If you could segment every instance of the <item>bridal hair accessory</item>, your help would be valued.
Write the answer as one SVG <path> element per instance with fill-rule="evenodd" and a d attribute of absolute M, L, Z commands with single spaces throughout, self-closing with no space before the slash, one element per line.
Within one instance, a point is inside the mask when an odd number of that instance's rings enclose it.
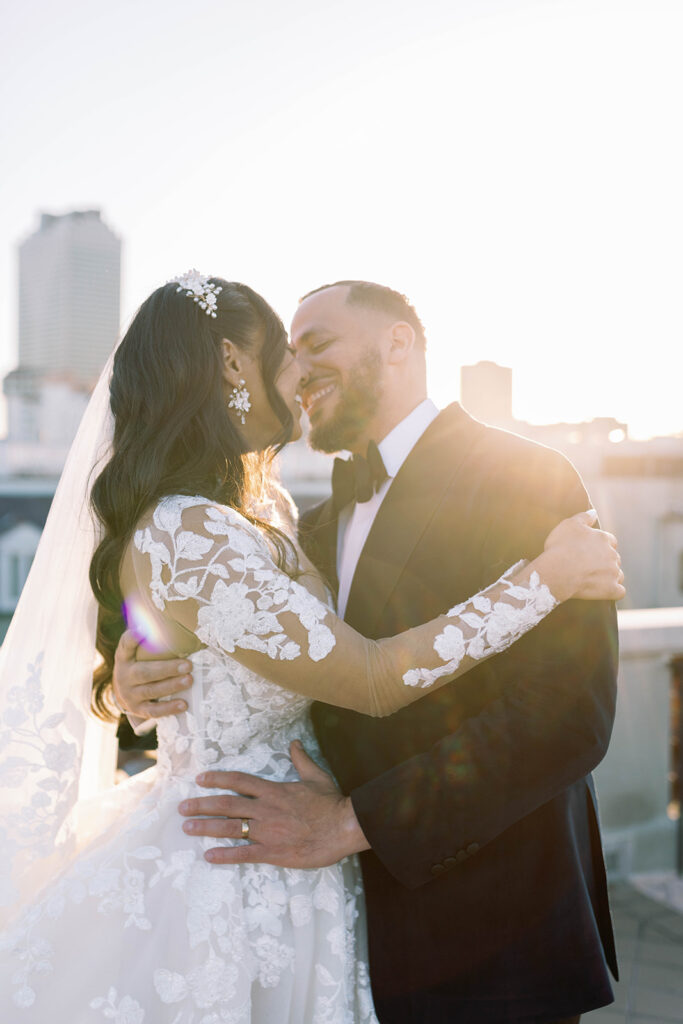
<path fill-rule="evenodd" d="M 233 387 L 230 399 L 228 403 L 228 408 L 235 409 L 243 426 L 245 423 L 246 414 L 251 410 L 250 394 L 245 385 L 247 383 L 241 378 L 238 386 Z"/>
<path fill-rule="evenodd" d="M 168 281 L 179 285 L 175 292 L 185 291 L 186 296 L 192 298 L 207 315 L 216 318 L 217 297 L 223 288 L 211 282 L 207 276 L 200 273 L 194 268 L 181 275 Z"/>

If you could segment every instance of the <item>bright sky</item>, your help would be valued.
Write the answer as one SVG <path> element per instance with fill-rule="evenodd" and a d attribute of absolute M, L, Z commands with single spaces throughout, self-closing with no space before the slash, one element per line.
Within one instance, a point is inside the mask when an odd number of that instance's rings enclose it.
<path fill-rule="evenodd" d="M 157 284 L 192 266 L 253 285 L 288 319 L 303 291 L 346 276 L 374 279 L 407 292 L 429 329 L 432 394 L 440 405 L 459 395 L 459 365 L 489 358 L 514 368 L 514 413 L 536 422 L 611 416 L 628 421 L 635 436 L 683 431 L 683 2 L 679 0 L 230 0 L 24 0 L 5 5 L 0 43 L 0 371 L 16 361 L 16 244 L 37 226 L 37 213 L 96 206 L 124 241 L 122 322 Z"/>

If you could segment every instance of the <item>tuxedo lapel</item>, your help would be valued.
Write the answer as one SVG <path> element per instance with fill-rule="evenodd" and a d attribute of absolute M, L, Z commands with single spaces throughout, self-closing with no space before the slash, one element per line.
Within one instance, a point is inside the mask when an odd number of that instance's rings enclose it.
<path fill-rule="evenodd" d="M 338 515 L 331 497 L 309 516 L 305 515 L 299 523 L 299 540 L 304 551 L 310 559 L 323 574 L 333 589 L 335 594 L 339 591 L 336 565 L 337 553 L 337 541 Z"/>
<path fill-rule="evenodd" d="M 379 509 L 360 557 L 351 586 L 345 617 L 347 622 L 366 636 L 375 636 L 374 630 L 405 566 L 468 451 L 466 436 L 476 422 L 455 402 L 441 412 L 424 433 L 406 459 L 392 483 Z"/>

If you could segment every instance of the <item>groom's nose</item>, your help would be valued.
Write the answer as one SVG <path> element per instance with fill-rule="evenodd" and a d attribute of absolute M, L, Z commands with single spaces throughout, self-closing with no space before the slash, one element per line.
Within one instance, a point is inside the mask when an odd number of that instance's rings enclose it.
<path fill-rule="evenodd" d="M 310 362 L 302 352 L 301 354 L 297 354 L 297 358 L 300 374 L 300 381 L 302 386 L 305 386 L 308 382 L 310 378 L 312 369 Z"/>

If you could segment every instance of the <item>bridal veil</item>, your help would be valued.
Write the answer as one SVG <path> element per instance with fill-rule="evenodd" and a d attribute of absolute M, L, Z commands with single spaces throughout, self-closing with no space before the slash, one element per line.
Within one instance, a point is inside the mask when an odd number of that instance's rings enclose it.
<path fill-rule="evenodd" d="M 89 566 L 100 532 L 89 506 L 90 487 L 112 448 L 113 424 L 109 403 L 109 384 L 113 362 L 113 355 L 103 370 L 74 440 L 28 577 L 0 653 L 0 921 L 9 920 L 18 906 L 51 878 L 79 843 L 90 813 L 82 813 L 99 790 L 113 783 L 116 746 L 114 728 L 99 721 L 89 711 L 93 672 L 96 656 L 95 642 L 98 607 L 89 583 Z"/>

